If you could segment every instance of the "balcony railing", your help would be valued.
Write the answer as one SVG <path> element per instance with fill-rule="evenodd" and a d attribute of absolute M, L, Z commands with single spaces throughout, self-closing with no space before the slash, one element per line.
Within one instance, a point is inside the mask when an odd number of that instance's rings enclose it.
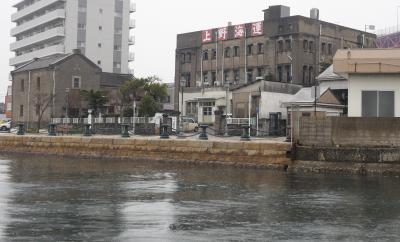
<path fill-rule="evenodd" d="M 64 45 L 53 45 L 55 46 L 51 46 L 41 49 L 18 56 L 11 58 L 9 62 L 10 66 L 13 66 L 25 63 L 26 62 L 30 61 L 35 58 L 40 58 L 48 56 L 55 54 L 63 54 L 64 52 Z"/>
<path fill-rule="evenodd" d="M 134 45 L 135 43 L 135 36 L 129 36 L 129 42 L 128 40 L 129 44 L 130 45 Z"/>
<path fill-rule="evenodd" d="M 136 12 L 136 3 L 131 3 L 130 6 L 130 13 Z"/>
<path fill-rule="evenodd" d="M 131 53 L 133 52 L 129 53 L 129 60 L 128 58 L 129 62 L 133 62 L 135 59 L 135 53 Z"/>
<path fill-rule="evenodd" d="M 26 16 L 34 13 L 50 5 L 60 1 L 66 1 L 64 0 L 40 0 L 29 6 L 13 14 L 12 13 L 11 20 L 13 22 L 15 22 Z"/>
<path fill-rule="evenodd" d="M 132 29 L 136 27 L 136 23 L 135 19 L 130 19 L 129 24 L 129 28 Z"/>
<path fill-rule="evenodd" d="M 59 37 L 65 36 L 65 31 L 64 27 L 58 27 L 56 28 L 50 29 L 41 33 L 39 33 L 21 40 L 15 42 L 10 45 L 10 50 L 13 51 L 36 44 L 43 41 L 49 40 L 54 38 Z"/>
<path fill-rule="evenodd" d="M 21 25 L 14 27 L 11 31 L 11 36 L 15 36 L 26 31 L 39 26 L 47 23 L 57 19 L 65 19 L 66 14 L 64 9 L 59 9 L 54 11 L 53 11 L 25 23 Z"/>

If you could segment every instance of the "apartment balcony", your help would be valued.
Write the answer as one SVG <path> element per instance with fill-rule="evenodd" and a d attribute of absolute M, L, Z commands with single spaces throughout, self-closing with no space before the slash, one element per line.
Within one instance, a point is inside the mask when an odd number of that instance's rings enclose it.
<path fill-rule="evenodd" d="M 130 6 L 130 13 L 132 13 L 136 12 L 136 3 L 131 3 Z"/>
<path fill-rule="evenodd" d="M 129 27 L 130 29 L 134 29 L 136 27 L 136 23 L 135 19 L 130 19 L 129 23 Z"/>
<path fill-rule="evenodd" d="M 128 44 L 131 45 L 135 45 L 135 36 L 129 36 Z"/>
<path fill-rule="evenodd" d="M 40 58 L 56 54 L 63 54 L 65 49 L 63 45 L 53 45 L 55 46 L 51 46 L 38 50 L 32 52 L 26 53 L 22 55 L 11 58 L 9 62 L 10 66 L 13 66 L 25 63 L 26 62 L 30 61 L 35 58 Z"/>
<path fill-rule="evenodd" d="M 41 33 L 36 34 L 30 37 L 15 42 L 10 45 L 10 49 L 11 51 L 15 51 L 20 49 L 26 47 L 37 44 L 38 43 L 50 40 L 59 37 L 64 37 L 65 35 L 65 28 L 63 27 L 59 27 L 51 29 L 50 29 Z"/>
<path fill-rule="evenodd" d="M 38 11 L 48 6 L 58 2 L 63 2 L 66 0 L 41 0 L 37 2 L 36 2 L 33 4 L 13 14 L 12 13 L 11 20 L 12 22 L 16 22 L 21 19 Z"/>
<path fill-rule="evenodd" d="M 40 26 L 52 21 L 59 19 L 65 19 L 66 13 L 64 9 L 59 9 L 54 11 L 53 11 L 25 23 L 21 25 L 14 27 L 11 31 L 11 36 L 15 37 L 17 35 L 24 32 L 36 27 Z"/>
<path fill-rule="evenodd" d="M 129 62 L 133 62 L 135 59 L 135 53 L 131 52 L 130 54 L 129 52 L 128 60 Z"/>

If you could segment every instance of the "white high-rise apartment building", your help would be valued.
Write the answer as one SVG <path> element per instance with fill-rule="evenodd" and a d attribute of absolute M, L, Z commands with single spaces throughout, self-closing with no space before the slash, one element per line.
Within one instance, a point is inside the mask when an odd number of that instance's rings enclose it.
<path fill-rule="evenodd" d="M 17 2 L 14 6 L 18 11 L 12 15 L 11 20 L 17 24 L 11 31 L 11 36 L 15 37 L 15 41 L 10 46 L 10 50 L 15 52 L 15 57 L 10 59 L 10 65 L 17 67 L 35 58 L 39 58 L 57 54 L 71 53 L 73 49 L 80 49 L 82 53 L 102 68 L 104 72 L 125 73 L 131 72 L 129 63 L 134 60 L 134 53 L 130 51 L 130 46 L 134 44 L 134 36 L 130 34 L 135 25 L 135 21 L 130 16 L 136 9 L 136 5 L 129 0 L 22 0 Z"/>

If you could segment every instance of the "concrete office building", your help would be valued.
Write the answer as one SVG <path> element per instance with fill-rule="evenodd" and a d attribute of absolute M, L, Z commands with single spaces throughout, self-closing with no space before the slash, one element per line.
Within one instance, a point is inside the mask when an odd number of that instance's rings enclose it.
<path fill-rule="evenodd" d="M 310 17 L 296 16 L 291 16 L 289 7 L 279 5 L 270 7 L 264 11 L 264 19 L 258 22 L 234 25 L 230 23 L 226 27 L 214 28 L 202 31 L 180 34 L 177 37 L 175 80 L 176 93 L 175 109 L 178 110 L 178 95 L 181 83 L 184 85 L 184 91 L 203 90 L 197 93 L 205 93 L 209 87 L 222 87 L 229 82 L 231 87 L 254 82 L 261 77 L 267 81 L 272 81 L 295 84 L 305 86 L 311 86 L 315 84 L 315 79 L 324 68 L 332 64 L 332 58 L 337 50 L 347 48 L 375 48 L 376 35 L 320 20 L 318 9 L 311 9 Z"/>
<path fill-rule="evenodd" d="M 16 25 L 11 31 L 11 36 L 15 37 L 15 41 L 10 46 L 10 50 L 15 52 L 15 57 L 11 58 L 9 62 L 11 66 L 18 67 L 30 61 L 35 58 L 40 58 L 58 54 L 71 53 L 73 49 L 78 49 L 105 72 L 126 73 L 130 72 L 129 66 L 129 62 L 133 61 L 134 57 L 133 53 L 129 51 L 130 45 L 134 45 L 134 39 L 130 32 L 136 26 L 134 21 L 129 14 L 134 12 L 136 8 L 135 4 L 128 0 L 22 0 L 17 2 L 14 6 L 18 11 L 12 15 L 11 19 Z"/>

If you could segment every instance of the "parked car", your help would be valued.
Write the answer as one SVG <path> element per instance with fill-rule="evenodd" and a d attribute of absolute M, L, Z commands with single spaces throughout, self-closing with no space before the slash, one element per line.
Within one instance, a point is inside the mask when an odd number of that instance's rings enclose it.
<path fill-rule="evenodd" d="M 0 124 L 0 130 L 2 131 L 6 131 L 10 130 L 11 126 L 11 121 L 7 121 L 9 122 L 4 122 Z"/>
<path fill-rule="evenodd" d="M 182 123 L 183 131 L 186 132 L 198 132 L 199 128 L 199 124 L 192 118 L 186 117 L 182 117 Z"/>

